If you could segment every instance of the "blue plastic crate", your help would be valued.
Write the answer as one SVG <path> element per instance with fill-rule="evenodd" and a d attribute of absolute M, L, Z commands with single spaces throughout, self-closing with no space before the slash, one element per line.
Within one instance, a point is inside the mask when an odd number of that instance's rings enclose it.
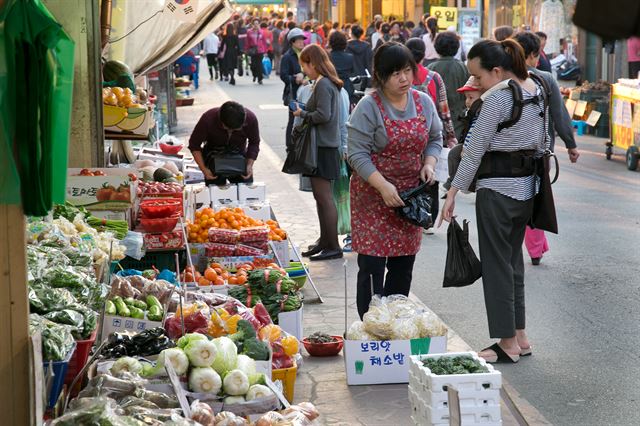
<path fill-rule="evenodd" d="M 70 360 L 74 353 L 76 348 L 75 342 L 74 345 L 67 355 L 64 361 L 55 361 L 51 362 L 53 370 L 53 382 L 49 396 L 48 403 L 48 408 L 53 408 L 59 397 L 64 385 L 64 380 L 66 375 Z M 46 379 L 49 363 L 49 361 L 43 361 L 44 372 L 44 376 Z"/>

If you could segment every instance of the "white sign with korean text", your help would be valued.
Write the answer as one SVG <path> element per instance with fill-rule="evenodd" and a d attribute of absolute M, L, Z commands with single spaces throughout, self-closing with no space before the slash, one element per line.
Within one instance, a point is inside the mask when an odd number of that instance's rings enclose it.
<path fill-rule="evenodd" d="M 348 385 L 384 384 L 395 383 L 408 383 L 409 357 L 412 355 L 442 353 L 446 352 L 447 336 L 407 340 L 367 341 L 347 340 L 344 343 L 344 354 Z"/>

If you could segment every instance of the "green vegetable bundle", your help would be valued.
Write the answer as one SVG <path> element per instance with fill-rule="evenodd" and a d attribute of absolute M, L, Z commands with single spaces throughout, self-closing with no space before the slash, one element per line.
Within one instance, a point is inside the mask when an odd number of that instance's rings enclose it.
<path fill-rule="evenodd" d="M 71 330 L 73 328 L 67 325 L 59 324 L 42 317 L 37 314 L 30 314 L 29 330 L 31 335 L 40 330 L 42 338 L 43 361 L 61 361 L 65 359 L 74 344 L 74 339 Z"/>
<path fill-rule="evenodd" d="M 256 285 L 260 287 L 263 287 L 268 284 L 274 284 L 281 280 L 282 280 L 288 277 L 281 272 L 277 270 L 273 269 L 256 269 L 248 272 L 248 281 L 252 286 Z"/>
<path fill-rule="evenodd" d="M 100 232 L 112 232 L 116 238 L 120 240 L 124 239 L 129 231 L 129 226 L 127 221 L 121 220 L 113 220 L 101 219 L 94 216 L 87 216 L 85 220 L 87 224 L 95 229 Z"/>
<path fill-rule="evenodd" d="M 295 311 L 302 306 L 302 301 L 299 295 L 295 294 L 279 294 L 277 293 L 270 296 L 265 296 L 262 302 L 269 313 L 273 321 L 277 324 L 278 318 L 278 313 L 283 312 Z"/>
<path fill-rule="evenodd" d="M 262 300 L 261 293 L 259 289 L 254 290 L 254 289 L 245 285 L 239 285 L 237 286 L 233 286 L 229 288 L 229 296 L 233 297 L 248 307 L 253 307 Z"/>
<path fill-rule="evenodd" d="M 433 374 L 438 375 L 469 374 L 487 373 L 489 370 L 478 361 L 471 357 L 464 355 L 465 356 L 448 357 L 444 356 L 436 359 L 430 358 L 423 360 L 423 365 L 431 370 Z"/>

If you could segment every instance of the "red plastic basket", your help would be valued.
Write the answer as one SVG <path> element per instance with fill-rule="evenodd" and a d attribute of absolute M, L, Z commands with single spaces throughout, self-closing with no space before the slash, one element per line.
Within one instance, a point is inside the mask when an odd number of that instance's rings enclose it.
<path fill-rule="evenodd" d="M 181 202 L 177 199 L 166 199 L 158 198 L 156 199 L 145 199 L 140 202 L 140 208 L 144 216 L 151 218 L 161 218 L 170 217 L 176 213 L 181 208 Z"/>
<path fill-rule="evenodd" d="M 75 352 L 69 362 L 68 368 L 65 376 L 64 383 L 68 386 L 70 386 L 77 375 L 84 367 L 89 357 L 90 352 L 96 340 L 96 331 L 94 331 L 88 340 L 77 340 L 76 343 L 77 344 Z M 81 381 L 77 384 L 75 389 L 71 390 L 72 394 L 76 394 L 81 388 Z"/>

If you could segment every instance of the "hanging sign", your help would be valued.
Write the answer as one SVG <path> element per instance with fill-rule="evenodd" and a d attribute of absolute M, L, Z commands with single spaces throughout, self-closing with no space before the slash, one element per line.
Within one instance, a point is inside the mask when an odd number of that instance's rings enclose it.
<path fill-rule="evenodd" d="M 452 26 L 457 28 L 457 20 L 458 12 L 457 8 L 453 7 L 448 7 L 432 6 L 430 9 L 430 14 L 438 19 L 438 26 L 439 30 L 446 30 L 448 27 Z"/>
<path fill-rule="evenodd" d="M 167 13 L 171 18 L 185 22 L 194 23 L 196 22 L 198 5 L 198 0 L 166 0 L 164 10 L 163 8 L 163 13 Z"/>
<path fill-rule="evenodd" d="M 459 14 L 459 23 L 458 32 L 462 40 L 465 52 L 468 52 L 475 43 L 481 39 L 481 31 L 480 24 L 481 20 L 480 13 L 476 11 L 461 11 Z"/>

